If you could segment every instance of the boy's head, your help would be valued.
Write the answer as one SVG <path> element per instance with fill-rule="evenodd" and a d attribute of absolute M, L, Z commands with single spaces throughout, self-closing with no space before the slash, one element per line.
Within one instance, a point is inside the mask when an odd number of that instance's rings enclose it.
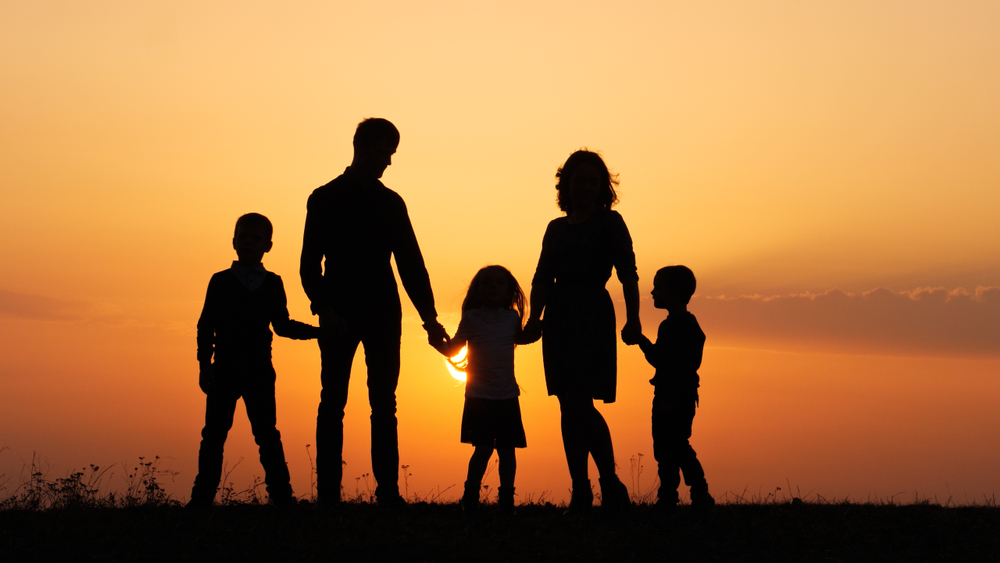
<path fill-rule="evenodd" d="M 681 307 L 685 309 L 696 289 L 696 278 L 690 269 L 682 265 L 666 266 L 658 270 L 654 277 L 652 294 L 655 307 L 670 310 L 676 307 Z"/>
<path fill-rule="evenodd" d="M 256 213 L 249 213 L 242 216 L 237 220 L 234 233 L 233 246 L 237 253 L 240 262 L 250 267 L 260 263 L 264 254 L 271 249 L 273 229 L 271 222 L 263 215 Z"/>

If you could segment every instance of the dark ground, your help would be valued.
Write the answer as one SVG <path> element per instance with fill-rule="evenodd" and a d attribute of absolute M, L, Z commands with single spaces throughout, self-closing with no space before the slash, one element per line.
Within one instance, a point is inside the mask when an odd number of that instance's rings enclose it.
<path fill-rule="evenodd" d="M 514 517 L 499 516 L 487 505 L 476 520 L 467 522 L 457 504 L 417 503 L 393 511 L 366 504 L 348 504 L 326 513 L 305 505 L 291 510 L 279 510 L 268 506 L 234 505 L 192 514 L 180 507 L 84 508 L 41 511 L 0 510 L 0 561 L 183 561 L 197 558 L 233 561 L 467 561 L 629 561 L 633 560 L 680 561 L 979 561 L 1000 559 L 1000 509 L 993 507 L 943 507 L 935 505 L 797 504 L 776 503 L 721 505 L 706 513 L 694 513 L 682 506 L 676 514 L 665 516 L 644 505 L 618 515 L 604 515 L 598 507 L 588 516 L 564 516 L 561 507 L 536 505 L 521 506 Z"/>

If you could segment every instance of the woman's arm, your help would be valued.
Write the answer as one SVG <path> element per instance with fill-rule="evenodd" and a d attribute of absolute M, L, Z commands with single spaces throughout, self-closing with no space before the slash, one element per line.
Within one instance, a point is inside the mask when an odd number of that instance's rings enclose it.
<path fill-rule="evenodd" d="M 629 345 L 638 344 L 642 338 L 642 331 L 639 313 L 640 302 L 638 284 L 637 279 L 627 279 L 622 282 L 623 287 L 623 291 L 626 307 L 626 323 L 621 332 L 623 342 Z"/>

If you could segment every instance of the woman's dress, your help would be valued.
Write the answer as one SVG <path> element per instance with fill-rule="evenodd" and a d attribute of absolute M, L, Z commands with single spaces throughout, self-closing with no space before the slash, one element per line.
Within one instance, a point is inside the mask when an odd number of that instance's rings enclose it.
<path fill-rule="evenodd" d="M 585 395 L 611 403 L 616 397 L 617 365 L 617 332 L 613 303 L 605 287 L 614 266 L 620 281 L 637 280 L 635 258 L 628 229 L 619 212 L 601 209 L 594 213 L 586 222 L 571 225 L 565 216 L 550 222 L 543 239 L 542 250 L 532 283 L 533 287 L 549 286 L 545 306 L 542 344 L 545 375 L 549 395 Z"/>

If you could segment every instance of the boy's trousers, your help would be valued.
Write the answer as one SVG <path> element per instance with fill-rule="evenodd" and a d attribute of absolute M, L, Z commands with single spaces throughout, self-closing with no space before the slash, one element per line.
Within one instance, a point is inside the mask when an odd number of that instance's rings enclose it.
<path fill-rule="evenodd" d="M 266 489 L 272 499 L 284 499 L 291 496 L 290 480 L 279 432 L 276 427 L 275 384 L 275 372 L 270 360 L 249 366 L 227 367 L 214 364 L 214 380 L 206 402 L 206 421 L 203 429 L 198 464 L 198 472 L 192 493 L 192 499 L 214 498 L 221 479 L 224 443 L 233 424 L 234 415 L 238 399 L 243 398 L 253 435 L 259 448 L 260 460 L 265 472 Z"/>
<path fill-rule="evenodd" d="M 708 494 L 708 488 L 703 469 L 697 458 L 696 453 L 689 443 L 692 432 L 692 424 L 696 409 L 697 391 L 690 393 L 678 393 L 657 389 L 654 394 L 652 413 L 652 428 L 654 456 L 658 464 L 659 485 L 658 498 L 667 503 L 675 503 L 679 501 L 677 490 L 680 484 L 680 474 L 683 473 L 684 481 L 690 488 L 690 493 L 692 500 Z"/>

